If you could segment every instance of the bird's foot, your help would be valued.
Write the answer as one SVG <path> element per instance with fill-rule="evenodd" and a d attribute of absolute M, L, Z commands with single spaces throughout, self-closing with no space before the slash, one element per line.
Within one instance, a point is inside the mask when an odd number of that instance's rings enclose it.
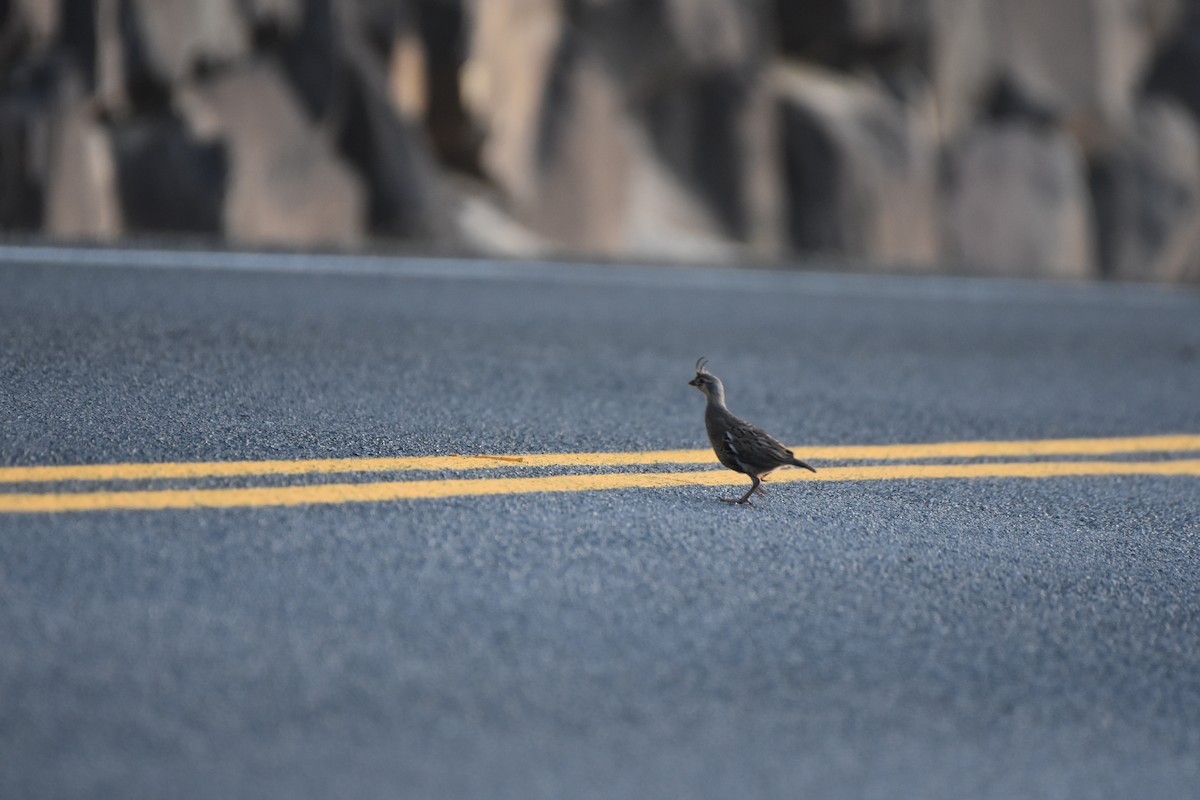
<path fill-rule="evenodd" d="M 766 489 L 760 485 L 754 489 L 754 493 L 761 496 L 766 497 L 767 493 Z"/>
<path fill-rule="evenodd" d="M 739 498 L 720 498 L 721 502 L 732 504 L 743 504 L 753 506 L 753 504 L 748 497 L 743 497 Z"/>

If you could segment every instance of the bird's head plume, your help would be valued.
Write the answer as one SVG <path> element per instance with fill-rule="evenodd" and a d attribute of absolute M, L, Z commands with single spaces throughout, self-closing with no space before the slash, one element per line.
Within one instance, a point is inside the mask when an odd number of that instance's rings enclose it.
<path fill-rule="evenodd" d="M 723 401 L 723 387 L 720 380 L 706 369 L 707 359 L 702 357 L 695 363 L 696 375 L 688 384 L 696 388 L 711 399 Z"/>

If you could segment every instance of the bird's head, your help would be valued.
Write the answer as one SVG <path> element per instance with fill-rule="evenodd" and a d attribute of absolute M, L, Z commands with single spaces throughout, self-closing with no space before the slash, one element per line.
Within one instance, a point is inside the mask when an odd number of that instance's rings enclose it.
<path fill-rule="evenodd" d="M 695 387 L 707 397 L 723 397 L 723 387 L 720 380 L 706 369 L 707 360 L 701 357 L 696 364 L 696 375 L 688 384 Z"/>

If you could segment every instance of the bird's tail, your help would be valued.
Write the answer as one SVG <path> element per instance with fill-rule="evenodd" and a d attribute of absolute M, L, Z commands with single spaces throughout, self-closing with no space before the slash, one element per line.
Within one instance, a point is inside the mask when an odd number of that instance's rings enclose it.
<path fill-rule="evenodd" d="M 806 463 L 794 457 L 793 458 L 792 463 L 796 466 L 801 467 L 815 473 L 817 470 L 813 467 Z"/>

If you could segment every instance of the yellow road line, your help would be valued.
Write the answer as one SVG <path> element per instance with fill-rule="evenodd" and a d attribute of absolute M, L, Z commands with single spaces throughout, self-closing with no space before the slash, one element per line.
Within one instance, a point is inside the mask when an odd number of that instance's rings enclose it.
<path fill-rule="evenodd" d="M 604 453 L 563 453 L 512 455 L 449 456 L 207 462 L 141 463 L 13 467 L 0 468 L 0 484 L 69 481 L 104 481 L 211 478 L 259 475 L 296 475 L 414 471 L 456 471 L 520 466 L 533 467 L 562 466 L 617 467 L 662 464 L 716 464 L 712 451 L 707 449 Z M 988 441 L 854 446 L 802 446 L 795 449 L 803 459 L 816 461 L 905 460 L 960 458 L 1063 456 L 1095 456 L 1128 453 L 1200 451 L 1200 435 L 1167 435 L 1135 437 L 1014 441 Z"/>
<path fill-rule="evenodd" d="M 612 473 L 519 478 L 395 481 L 352 484 L 188 490 L 161 490 L 72 493 L 0 493 L 0 513 L 66 512 L 71 511 L 188 509 L 356 503 L 453 497 L 691 486 L 746 485 L 746 477 L 726 470 L 674 473 Z M 800 481 L 846 481 L 1011 478 L 1044 478 L 1074 476 L 1122 476 L 1139 475 L 1200 477 L 1200 459 L 1145 462 L 1107 461 L 881 465 L 825 468 L 814 474 L 796 469 L 774 474 L 771 484 Z"/>

